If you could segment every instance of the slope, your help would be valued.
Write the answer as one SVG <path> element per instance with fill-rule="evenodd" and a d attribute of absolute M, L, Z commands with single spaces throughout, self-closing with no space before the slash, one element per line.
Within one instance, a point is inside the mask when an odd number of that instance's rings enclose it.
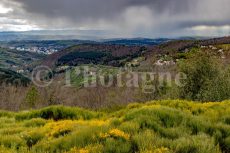
<path fill-rule="evenodd" d="M 112 152 L 116 153 L 121 152 L 126 153 L 133 152 L 148 153 L 146 152 L 157 153 L 228 153 L 230 150 L 230 126 L 229 122 L 230 116 L 230 105 L 229 101 L 218 103 L 202 103 L 174 100 L 168 100 L 166 101 L 154 101 L 144 104 L 132 104 L 126 107 L 120 109 L 114 110 L 93 111 L 76 108 L 57 106 L 32 111 L 15 113 L 0 111 L 0 117 L 1 124 L 0 131 L 0 150 L 5 152 L 32 153 L 48 152 L 51 153 L 60 152 L 73 153 L 77 152 L 102 153 Z"/>

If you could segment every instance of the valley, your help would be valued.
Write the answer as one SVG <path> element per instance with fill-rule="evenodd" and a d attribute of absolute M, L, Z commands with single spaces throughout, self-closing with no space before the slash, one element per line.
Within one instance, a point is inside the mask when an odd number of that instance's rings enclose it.
<path fill-rule="evenodd" d="M 48 152 L 53 153 L 61 152 L 68 153 L 101 153 L 106 152 L 175 153 L 229 153 L 229 139 L 230 135 L 229 116 L 230 80 L 229 76 L 230 42 L 230 37 L 212 39 L 198 40 L 174 40 L 156 45 L 143 45 L 142 42 L 130 45 L 130 41 L 107 43 L 76 43 L 61 49 L 50 55 L 40 54 L 28 51 L 19 51 L 12 49 L 1 48 L 0 89 L 0 120 L 2 124 L 0 128 L 0 150 L 5 152 L 32 153 Z M 41 81 L 51 83 L 47 86 L 39 86 L 34 82 L 33 73 L 40 65 L 46 66 L 51 70 L 42 77 Z M 178 77 L 181 73 L 186 74 L 186 79 Z M 178 85 L 183 82 L 183 86 Z"/>
<path fill-rule="evenodd" d="M 0 153 L 230 153 L 230 8 L 230 0 L 85 0 L 0 0 Z"/>

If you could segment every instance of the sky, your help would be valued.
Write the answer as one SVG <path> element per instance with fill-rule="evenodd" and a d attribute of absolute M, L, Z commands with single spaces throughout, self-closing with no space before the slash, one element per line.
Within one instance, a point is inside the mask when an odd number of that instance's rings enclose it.
<path fill-rule="evenodd" d="M 168 37 L 191 36 L 225 36 L 230 35 L 230 0 L 0 0 L 0 31 L 19 31 L 42 30 L 70 30 L 76 34 L 85 32 L 90 33 L 91 32 L 96 35 L 109 38 L 120 37 L 147 37 L 151 38 Z"/>

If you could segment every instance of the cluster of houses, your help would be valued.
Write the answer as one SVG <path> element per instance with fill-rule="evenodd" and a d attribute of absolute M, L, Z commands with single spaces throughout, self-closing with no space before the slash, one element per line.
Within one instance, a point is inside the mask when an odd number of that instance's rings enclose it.
<path fill-rule="evenodd" d="M 209 49 L 215 51 L 220 55 L 222 59 L 225 59 L 226 57 L 224 51 L 224 49 L 218 48 L 212 45 L 208 45 L 210 46 L 201 46 L 202 49 Z M 172 60 L 166 60 L 161 59 L 157 60 L 154 64 L 156 66 L 170 66 L 175 65 L 177 61 L 176 62 Z M 183 52 L 189 52 L 189 49 L 187 49 Z"/>
<path fill-rule="evenodd" d="M 172 60 L 168 61 L 165 61 L 161 59 L 159 60 L 157 60 L 154 65 L 159 66 L 169 66 L 177 64 L 175 63 L 177 62 L 175 62 Z"/>
<path fill-rule="evenodd" d="M 126 67 L 136 67 L 140 66 L 140 63 L 145 60 L 145 57 L 141 57 L 134 59 L 130 62 L 126 63 Z"/>
<path fill-rule="evenodd" d="M 201 48 L 206 49 L 204 48 L 209 49 L 216 51 L 217 51 L 218 54 L 220 54 L 222 59 L 225 59 L 226 58 L 224 53 L 224 49 L 221 49 L 216 47 L 212 45 L 208 45 L 210 46 L 201 46 Z"/>
<path fill-rule="evenodd" d="M 30 72 L 27 70 L 25 70 L 21 67 L 16 65 L 10 64 L 12 65 L 9 65 L 11 69 L 12 70 L 13 70 L 18 73 L 23 74 Z M 27 66 L 26 64 L 25 66 Z"/>
<path fill-rule="evenodd" d="M 8 48 L 12 50 L 23 51 L 32 52 L 41 54 L 45 54 L 49 55 L 54 53 L 58 51 L 57 49 L 44 47 L 10 47 Z"/>

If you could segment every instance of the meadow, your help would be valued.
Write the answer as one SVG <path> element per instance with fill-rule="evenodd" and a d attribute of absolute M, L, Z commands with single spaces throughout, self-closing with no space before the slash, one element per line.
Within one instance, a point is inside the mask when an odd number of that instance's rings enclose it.
<path fill-rule="evenodd" d="M 163 100 L 161 101 L 153 101 L 145 103 L 136 103 L 125 106 L 102 109 L 93 111 L 75 107 L 53 106 L 37 110 L 25 111 L 16 113 L 12 112 L 0 111 L 0 153 L 102 153 L 128 153 L 132 152 L 143 153 L 230 153 L 230 101 L 214 103 L 204 103 L 176 100 Z"/>

